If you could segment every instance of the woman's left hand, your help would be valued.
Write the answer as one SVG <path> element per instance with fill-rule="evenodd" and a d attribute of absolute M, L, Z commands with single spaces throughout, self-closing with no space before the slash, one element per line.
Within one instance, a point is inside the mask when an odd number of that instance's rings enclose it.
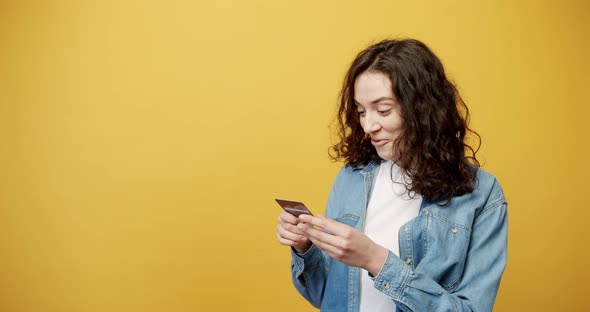
<path fill-rule="evenodd" d="M 298 217 L 300 222 L 297 226 L 314 244 L 332 258 L 351 266 L 363 268 L 372 274 L 376 276 L 385 262 L 388 252 L 388 250 L 374 242 L 364 234 L 349 226 L 327 218 L 321 215 L 313 216 L 303 214 Z"/>

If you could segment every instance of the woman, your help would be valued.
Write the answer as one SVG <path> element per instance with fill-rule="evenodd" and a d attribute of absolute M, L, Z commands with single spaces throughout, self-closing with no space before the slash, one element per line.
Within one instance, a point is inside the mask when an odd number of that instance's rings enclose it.
<path fill-rule="evenodd" d="M 347 73 L 342 90 L 338 117 L 340 128 L 340 142 L 333 147 L 333 158 L 345 162 L 333 185 L 324 216 L 301 215 L 297 218 L 285 212 L 280 215 L 276 234 L 280 243 L 292 247 L 292 276 L 295 287 L 311 304 L 325 311 L 454 311 L 491 311 L 506 262 L 507 218 L 507 204 L 500 186 L 494 177 L 480 168 L 473 148 L 465 142 L 466 133 L 471 131 L 468 127 L 468 111 L 453 84 L 447 79 L 441 62 L 426 45 L 416 40 L 387 40 L 366 48 L 356 57 Z"/>

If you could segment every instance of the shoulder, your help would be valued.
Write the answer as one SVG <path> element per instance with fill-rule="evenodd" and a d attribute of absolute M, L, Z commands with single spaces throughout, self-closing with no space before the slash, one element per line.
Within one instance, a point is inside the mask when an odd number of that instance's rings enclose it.
<path fill-rule="evenodd" d="M 469 225 L 473 224 L 479 217 L 483 216 L 492 211 L 501 212 L 506 209 L 507 203 L 501 186 L 498 180 L 495 176 L 481 168 L 477 168 L 475 182 L 475 187 L 472 192 L 453 197 L 449 203 L 426 203 L 425 207 L 434 214 L 438 214 L 448 219 L 453 220 L 462 224 Z"/>
<path fill-rule="evenodd" d="M 480 196 L 485 198 L 486 206 L 493 205 L 506 201 L 504 193 L 502 188 L 498 180 L 495 176 L 481 168 L 478 168 L 476 176 L 476 186 L 473 192 L 475 196 Z"/>
<path fill-rule="evenodd" d="M 473 209 L 473 215 L 476 220 L 481 215 L 498 208 L 505 209 L 506 205 L 506 199 L 501 186 L 497 178 L 492 174 L 481 168 L 478 168 L 476 174 L 475 187 L 473 192 L 454 197 L 451 199 L 451 206 Z"/>

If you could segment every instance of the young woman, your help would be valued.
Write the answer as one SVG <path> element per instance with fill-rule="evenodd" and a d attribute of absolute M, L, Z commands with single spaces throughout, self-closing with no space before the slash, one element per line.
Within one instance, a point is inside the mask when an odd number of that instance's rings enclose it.
<path fill-rule="evenodd" d="M 279 216 L 277 236 L 280 243 L 292 247 L 292 276 L 295 287 L 312 305 L 328 311 L 491 311 L 506 262 L 507 226 L 507 204 L 500 185 L 494 177 L 480 168 L 473 148 L 465 142 L 468 131 L 468 110 L 454 86 L 446 77 L 442 63 L 425 44 L 418 40 L 384 40 L 362 51 L 353 62 L 344 80 L 338 117 L 340 128 L 340 142 L 333 147 L 333 158 L 346 162 L 334 182 L 329 198 L 325 216 L 302 215 L 297 218 L 285 212 Z"/>

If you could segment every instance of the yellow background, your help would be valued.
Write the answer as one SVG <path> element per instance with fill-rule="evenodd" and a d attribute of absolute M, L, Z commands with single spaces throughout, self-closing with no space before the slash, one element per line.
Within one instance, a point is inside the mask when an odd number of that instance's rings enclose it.
<path fill-rule="evenodd" d="M 280 210 L 273 198 L 302 200 L 315 212 L 322 213 L 331 183 L 340 165 L 329 161 L 327 153 L 331 140 L 328 126 L 335 112 L 338 92 L 345 70 L 359 49 L 386 37 L 415 37 L 429 44 L 442 59 L 450 76 L 458 85 L 472 112 L 472 126 L 484 137 L 480 156 L 485 168 L 499 177 L 509 201 L 509 259 L 494 311 L 582 311 L 590 309 L 587 239 L 589 232 L 587 144 L 589 131 L 588 110 L 590 6 L 587 1 L 260 1 L 177 1 L 17 1 L 5 0 L 0 2 L 0 310 L 9 312 L 172 311 L 315 311 L 296 292 L 290 283 L 288 250 L 276 242 L 275 225 Z"/>

